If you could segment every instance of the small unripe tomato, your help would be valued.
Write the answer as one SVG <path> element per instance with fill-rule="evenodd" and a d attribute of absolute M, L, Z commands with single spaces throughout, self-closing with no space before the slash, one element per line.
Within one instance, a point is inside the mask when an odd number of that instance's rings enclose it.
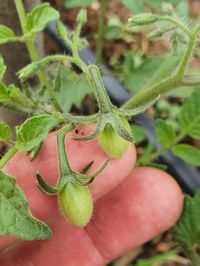
<path fill-rule="evenodd" d="M 72 182 L 68 182 L 64 187 L 57 197 L 59 206 L 65 218 L 66 218 L 68 222 L 74 225 L 79 227 L 83 227 L 87 225 L 91 218 L 93 209 L 93 202 L 91 194 L 88 187 L 82 186 L 80 186 Z"/>
<path fill-rule="evenodd" d="M 127 151 L 129 143 L 128 141 L 124 139 L 120 136 L 117 133 L 110 124 L 107 124 L 102 132 L 101 131 L 98 137 L 98 141 L 101 146 L 102 149 L 110 156 L 118 159 Z M 130 126 L 127 120 L 126 119 L 121 117 L 121 123 L 124 128 L 129 132 L 130 132 Z"/>

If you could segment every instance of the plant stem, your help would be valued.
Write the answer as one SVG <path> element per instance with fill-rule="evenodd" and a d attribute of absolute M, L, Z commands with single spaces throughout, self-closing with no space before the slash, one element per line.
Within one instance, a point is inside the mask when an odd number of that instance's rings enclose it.
<path fill-rule="evenodd" d="M 103 46 L 104 36 L 105 24 L 105 20 L 106 10 L 108 2 L 107 0 L 100 0 L 100 10 L 98 18 L 98 29 L 96 45 L 96 64 L 101 64 L 102 62 Z"/>
<path fill-rule="evenodd" d="M 192 265 L 193 266 L 200 266 L 200 258 L 196 252 L 193 247 L 190 246 L 183 243 L 180 243 L 181 246 L 183 251 L 187 258 L 191 261 Z"/>
<path fill-rule="evenodd" d="M 62 112 L 62 109 L 60 105 L 54 95 L 47 79 L 43 70 L 39 68 L 38 72 L 38 76 L 41 83 L 42 84 L 45 86 L 49 96 L 54 106 L 57 111 Z M 22 0 L 14 0 L 17 11 L 19 18 L 23 34 L 25 34 L 27 33 L 26 24 L 26 16 Z M 30 59 L 31 57 L 32 62 L 38 61 L 39 60 L 36 49 L 34 45 L 34 36 L 32 36 L 25 39 L 25 43 L 27 47 L 29 53 Z"/>
<path fill-rule="evenodd" d="M 126 109 L 134 108 L 154 99 L 159 95 L 161 95 L 168 92 L 173 89 L 178 87 L 181 86 L 183 77 L 184 77 L 187 67 L 188 64 L 193 52 L 200 29 L 200 28 L 199 24 L 190 34 L 190 36 L 189 41 L 184 53 L 183 58 L 180 63 L 175 73 L 168 78 L 167 78 L 160 82 L 152 86 L 152 87 L 141 90 L 134 96 L 125 103 L 122 107 Z"/>
<path fill-rule="evenodd" d="M 71 168 L 68 159 L 65 146 L 65 138 L 66 134 L 73 128 L 73 126 L 69 124 L 59 130 L 57 134 L 57 139 L 58 155 L 59 159 L 60 173 L 61 178 L 62 178 L 68 175 L 71 171 Z"/>
<path fill-rule="evenodd" d="M 34 111 L 30 109 L 26 109 L 14 103 L 0 103 L 0 106 L 4 107 L 4 108 L 12 110 L 16 112 L 17 113 L 24 115 L 34 115 L 37 113 L 35 112 Z"/>
<path fill-rule="evenodd" d="M 200 86 L 200 81 L 187 81 L 185 80 L 184 82 L 184 79 L 181 83 L 181 86 L 190 87 Z"/>
<path fill-rule="evenodd" d="M 15 146 L 11 148 L 0 161 L 0 169 L 2 169 L 12 157 L 16 154 L 17 150 Z"/>
<path fill-rule="evenodd" d="M 152 162 L 162 155 L 163 154 L 169 149 L 170 149 L 175 145 L 181 141 L 187 134 L 187 132 L 181 132 L 175 139 L 171 145 L 169 147 L 165 148 L 163 147 L 158 150 L 157 150 L 153 153 L 152 153 L 148 159 L 149 160 L 146 160 L 142 163 L 148 164 Z M 138 165 L 140 165 L 139 163 Z"/>
<path fill-rule="evenodd" d="M 178 80 L 176 76 L 172 76 L 168 78 L 167 78 L 159 83 L 156 84 L 149 88 L 141 90 L 134 96 L 129 99 L 126 103 L 122 105 L 122 108 L 127 109 L 136 108 L 146 103 L 147 102 L 149 102 L 159 96 L 179 86 L 179 78 Z"/>
<path fill-rule="evenodd" d="M 189 38 L 191 34 L 188 28 L 183 24 L 176 19 L 172 18 L 174 17 L 166 16 L 160 16 L 160 20 L 167 21 L 174 25 L 178 28 L 180 28 Z"/>

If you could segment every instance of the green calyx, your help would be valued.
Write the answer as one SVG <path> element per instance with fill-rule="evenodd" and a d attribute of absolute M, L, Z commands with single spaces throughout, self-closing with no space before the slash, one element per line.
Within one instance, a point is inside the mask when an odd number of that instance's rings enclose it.
<path fill-rule="evenodd" d="M 88 163 L 82 170 L 81 173 L 76 172 L 71 169 L 67 156 L 66 152 L 65 143 L 65 136 L 68 132 L 72 130 L 73 127 L 70 123 L 59 130 L 57 136 L 58 155 L 59 159 L 60 172 L 60 176 L 56 186 L 52 186 L 46 183 L 39 173 L 36 174 L 39 189 L 44 193 L 50 195 L 57 195 L 58 203 L 62 212 L 67 220 L 74 225 L 82 227 L 86 225 L 90 219 L 91 215 L 92 215 L 93 203 L 88 187 L 99 174 L 103 171 L 110 160 L 106 160 L 97 172 L 91 175 L 85 175 L 93 163 L 93 161 Z"/>
<path fill-rule="evenodd" d="M 46 194 L 53 195 L 59 194 L 62 190 L 68 181 L 69 182 L 73 182 L 77 184 L 79 186 L 87 186 L 92 183 L 95 178 L 96 177 L 104 170 L 107 165 L 109 161 L 110 160 L 106 160 L 96 173 L 89 175 L 86 176 L 85 174 L 89 169 L 93 163 L 93 161 L 88 163 L 82 170 L 81 173 L 76 172 L 71 169 L 66 152 L 65 143 L 65 134 L 72 130 L 73 127 L 70 123 L 59 130 L 57 136 L 58 155 L 59 159 L 60 172 L 60 176 L 58 180 L 57 185 L 55 186 L 48 185 L 38 172 L 36 175 L 39 189 Z"/>
<path fill-rule="evenodd" d="M 87 69 L 86 74 L 93 93 L 98 103 L 99 111 L 97 115 L 93 115 L 89 118 L 92 119 L 97 120 L 96 127 L 94 131 L 91 135 L 80 138 L 75 138 L 75 140 L 80 141 L 88 141 L 97 138 L 104 151 L 109 155 L 116 158 L 120 158 L 126 151 L 128 147 L 128 142 L 134 142 L 130 130 L 129 124 L 126 118 L 134 116 L 140 113 L 145 111 L 148 107 L 155 103 L 158 97 L 144 105 L 128 110 L 120 108 L 119 109 L 112 104 L 109 98 L 104 85 L 99 69 L 96 65 L 90 65 Z M 79 117 L 77 121 L 76 117 L 68 117 L 68 119 L 71 119 L 71 122 L 81 122 L 81 117 Z M 83 116 L 83 123 L 87 123 Z"/>

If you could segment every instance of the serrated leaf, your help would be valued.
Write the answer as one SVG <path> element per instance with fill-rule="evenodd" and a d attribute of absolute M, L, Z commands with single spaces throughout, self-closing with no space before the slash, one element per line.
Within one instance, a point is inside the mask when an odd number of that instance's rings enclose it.
<path fill-rule="evenodd" d="M 161 145 L 165 148 L 168 148 L 172 144 L 176 137 L 176 134 L 174 128 L 166 123 L 166 122 L 160 119 L 159 118 L 156 122 L 155 132 L 156 134 L 156 138 Z"/>
<path fill-rule="evenodd" d="M 52 233 L 48 226 L 36 218 L 32 216 L 32 215 L 29 209 L 27 201 L 23 192 L 20 187 L 16 183 L 16 181 L 14 177 L 7 175 L 0 170 L 0 235 L 10 235 L 18 237 L 27 240 L 46 239 L 50 237 Z"/>
<path fill-rule="evenodd" d="M 0 25 L 0 44 L 3 44 L 8 42 L 14 38 L 15 36 L 14 32 L 9 27 L 2 25 Z"/>
<path fill-rule="evenodd" d="M 6 70 L 6 66 L 5 66 L 3 58 L 0 56 L 0 82 L 3 78 Z"/>
<path fill-rule="evenodd" d="M 60 16 L 58 11 L 57 11 L 53 8 L 47 3 L 44 3 L 34 8 L 31 12 L 27 14 L 26 25 L 27 32 L 28 31 L 32 33 L 36 33 L 42 31 L 50 21 L 54 21 L 58 19 L 59 19 Z"/>
<path fill-rule="evenodd" d="M 0 141 L 6 142 L 7 143 L 9 142 L 11 138 L 11 134 L 10 127 L 7 125 L 3 123 L 0 123 Z"/>
<path fill-rule="evenodd" d="M 174 235 L 177 240 L 183 243 L 191 245 L 196 245 L 194 244 L 200 245 L 200 194 L 200 190 L 198 190 L 193 198 L 188 195 L 186 196 L 184 202 L 184 206 L 183 211 L 174 229 Z"/>
<path fill-rule="evenodd" d="M 95 1 L 93 0 L 83 0 L 85 1 L 81 0 L 66 0 L 64 5 L 65 5 L 66 8 L 75 8 L 80 7 L 84 8 L 89 6 L 90 5 Z"/>
<path fill-rule="evenodd" d="M 199 140 L 200 138 L 200 94 L 200 90 L 196 91 L 188 98 L 187 98 L 182 106 L 179 117 L 179 122 L 182 130 L 187 134 L 193 138 Z"/>
<path fill-rule="evenodd" d="M 84 75 L 79 75 L 79 77 L 76 77 L 72 76 L 70 71 L 65 68 L 67 67 L 61 66 L 59 70 L 57 77 L 56 75 L 56 80 L 55 85 L 59 86 L 59 88 L 57 87 L 55 88 L 56 96 L 57 99 L 65 112 L 69 112 L 73 104 L 75 107 L 80 108 L 82 102 L 86 95 L 90 94 L 89 85 Z"/>
<path fill-rule="evenodd" d="M 200 150 L 194 147 L 187 144 L 178 144 L 172 148 L 172 153 L 173 151 L 174 155 L 182 159 L 188 163 L 195 166 L 200 166 Z"/>
<path fill-rule="evenodd" d="M 16 147 L 19 151 L 31 151 L 37 147 L 44 140 L 51 129 L 56 125 L 56 121 L 52 116 L 48 115 L 38 115 L 40 116 L 35 116 L 30 118 L 17 128 L 17 132 Z"/>
<path fill-rule="evenodd" d="M 2 83 L 0 83 L 0 103 L 3 102 L 3 103 L 10 102 L 14 102 L 12 103 L 18 104 L 24 107 L 27 107 L 27 104 L 21 91 L 19 88 L 15 87 L 16 86 L 12 84 L 8 87 L 6 87 L 6 85 Z"/>

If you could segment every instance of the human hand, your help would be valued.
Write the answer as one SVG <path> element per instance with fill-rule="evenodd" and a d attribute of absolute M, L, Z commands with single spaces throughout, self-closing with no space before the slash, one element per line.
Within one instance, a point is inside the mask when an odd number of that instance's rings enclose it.
<path fill-rule="evenodd" d="M 45 142 L 39 155 L 35 161 L 31 162 L 27 156 L 19 152 L 8 165 L 5 169 L 6 172 L 17 177 L 18 184 L 22 187 L 26 194 L 32 211 L 35 216 L 44 221 L 50 226 L 54 233 L 52 238 L 47 240 L 41 241 L 23 242 L 7 252 L 0 254 L 0 266 L 26 266 L 30 265 L 45 266 L 52 266 L 56 265 L 63 266 L 102 266 L 111 260 L 128 251 L 141 245 L 155 236 L 171 227 L 176 221 L 181 213 L 183 201 L 183 196 L 180 189 L 174 180 L 166 173 L 157 169 L 144 167 L 135 169 L 130 173 L 136 158 L 136 152 L 134 146 L 130 144 L 128 152 L 119 160 L 112 160 L 100 176 L 98 176 L 92 185 L 91 189 L 95 203 L 93 218 L 87 227 L 80 229 L 68 224 L 60 213 L 58 209 L 55 197 L 49 197 L 41 193 L 35 185 L 36 181 L 34 175 L 36 170 L 39 170 L 42 176 L 49 182 L 54 183 L 58 175 L 58 169 L 55 134 L 50 134 Z M 67 141 L 68 155 L 71 165 L 74 170 L 79 171 L 91 160 L 95 160 L 95 164 L 91 167 L 90 172 L 94 172 L 102 163 L 107 156 L 100 149 L 96 140 L 81 143 L 73 141 L 68 136 Z M 1 250 L 16 240 L 12 237 L 0 237 L 0 248 Z M 87 134 L 86 129 L 83 134 Z"/>

